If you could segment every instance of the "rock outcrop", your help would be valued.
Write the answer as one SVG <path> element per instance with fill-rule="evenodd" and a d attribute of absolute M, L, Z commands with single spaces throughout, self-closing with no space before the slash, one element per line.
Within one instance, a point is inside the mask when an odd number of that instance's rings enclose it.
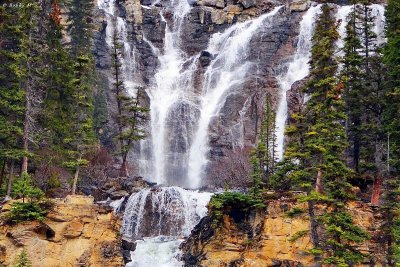
<path fill-rule="evenodd" d="M 215 218 L 207 216 L 197 225 L 190 236 L 182 245 L 183 254 L 182 258 L 186 267 L 204 266 L 211 267 L 229 266 L 242 267 L 277 266 L 322 266 L 317 264 L 312 256 L 305 252 L 312 247 L 308 234 L 300 235 L 299 233 L 309 230 L 309 221 L 305 215 L 289 218 L 285 213 L 294 207 L 303 208 L 302 204 L 297 204 L 292 200 L 287 198 L 269 201 L 267 208 L 262 210 L 251 209 L 246 211 L 240 210 L 236 207 L 230 207 L 224 211 L 223 218 L 217 226 L 213 225 Z M 379 215 L 369 205 L 358 202 L 353 202 L 348 206 L 354 215 L 355 222 L 368 231 L 373 237 L 379 223 Z M 360 250 L 369 255 L 373 255 L 377 257 L 359 266 L 380 266 L 380 257 L 384 256 L 376 243 L 371 242 L 360 245 Z M 295 239 L 296 234 L 300 237 Z"/>
<path fill-rule="evenodd" d="M 64 199 L 56 199 L 54 208 L 47 216 L 43 222 L 26 222 L 15 225 L 2 225 L 0 228 L 0 265 L 10 266 L 14 266 L 15 261 L 22 250 L 25 250 L 33 267 L 41 267 L 96 266 L 108 266 L 113 267 L 124 266 L 122 256 L 118 235 L 120 222 L 114 215 L 112 209 L 95 204 L 92 197 L 80 196 L 68 196 Z"/>

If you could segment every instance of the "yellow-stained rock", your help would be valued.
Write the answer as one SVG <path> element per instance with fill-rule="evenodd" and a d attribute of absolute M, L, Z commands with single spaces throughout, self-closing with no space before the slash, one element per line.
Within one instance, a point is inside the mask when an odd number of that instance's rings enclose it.
<path fill-rule="evenodd" d="M 93 197 L 77 196 L 69 196 L 65 199 L 55 199 L 55 210 L 48 214 L 43 224 L 36 222 L 32 222 L 11 226 L 4 226 L 0 227 L 0 265 L 13 266 L 18 256 L 24 248 L 33 267 L 66 267 L 85 266 L 100 267 L 105 266 L 115 267 L 124 265 L 117 238 L 117 234 L 119 230 L 119 223 L 117 218 L 115 218 L 112 212 L 106 213 L 96 204 L 93 204 Z"/>
<path fill-rule="evenodd" d="M 191 236 L 183 245 L 183 257 L 189 257 L 198 261 L 199 266 L 215 267 L 226 266 L 246 267 L 289 266 L 314 266 L 315 262 L 313 257 L 306 252 L 313 247 L 308 233 L 301 235 L 296 239 L 292 240 L 295 235 L 309 230 L 310 223 L 306 214 L 290 218 L 284 213 L 295 207 L 305 210 L 307 207 L 305 203 L 298 204 L 293 201 L 280 199 L 269 201 L 266 211 L 261 210 L 255 211 L 243 220 L 238 222 L 227 213 L 223 215 L 221 224 L 211 233 L 207 230 L 212 221 L 205 221 L 194 229 Z M 352 202 L 347 206 L 353 215 L 356 222 L 362 227 L 367 230 L 377 223 L 374 218 L 374 214 L 367 204 L 359 202 Z M 367 242 L 358 247 L 367 255 L 376 249 L 376 244 Z M 317 206 L 316 212 L 321 214 L 324 210 L 322 206 Z M 378 261 L 376 266 L 381 266 Z"/>

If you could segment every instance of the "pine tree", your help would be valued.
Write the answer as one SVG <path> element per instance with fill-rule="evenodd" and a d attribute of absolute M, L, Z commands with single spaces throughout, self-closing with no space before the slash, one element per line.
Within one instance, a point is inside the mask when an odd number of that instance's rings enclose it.
<path fill-rule="evenodd" d="M 117 105 L 116 121 L 118 129 L 118 133 L 115 137 L 119 144 L 119 154 L 122 159 L 120 174 L 123 177 L 129 177 L 127 162 L 127 156 L 135 141 L 138 141 L 146 137 L 142 128 L 144 121 L 147 120 L 147 115 L 149 110 L 141 105 L 142 98 L 144 93 L 144 88 L 140 87 L 136 88 L 136 95 L 134 98 L 129 95 L 124 86 L 124 82 L 123 80 L 121 58 L 122 54 L 121 50 L 122 46 L 119 42 L 118 33 L 116 30 L 113 35 L 113 44 L 111 53 L 114 75 L 113 92 L 114 92 Z"/>
<path fill-rule="evenodd" d="M 71 38 L 70 47 L 71 56 L 76 57 L 80 55 L 86 55 L 90 54 L 91 49 L 92 45 L 93 33 L 93 18 L 94 2 L 91 0 L 68 0 L 67 2 L 69 7 L 68 14 L 68 26 L 67 30 Z"/>
<path fill-rule="evenodd" d="M 385 84 L 387 91 L 385 95 L 385 100 L 387 107 L 383 115 L 385 122 L 385 129 L 388 134 L 387 143 L 388 148 L 387 155 L 387 166 L 389 174 L 385 181 L 385 187 L 386 191 L 383 198 L 384 202 L 381 208 L 384 215 L 384 222 L 382 226 L 385 241 L 387 249 L 387 261 L 389 266 L 398 266 L 400 263 L 400 204 L 400 135 L 400 55 L 400 34 L 399 30 L 400 20 L 400 2 L 397 0 L 389 0 L 386 9 L 386 29 L 387 43 L 384 49 L 384 62 L 387 69 L 386 83 Z"/>
<path fill-rule="evenodd" d="M 327 4 L 322 4 L 321 13 L 316 22 L 315 30 L 312 40 L 312 54 L 310 64 L 310 78 L 303 91 L 310 96 L 305 108 L 298 113 L 293 114 L 293 123 L 287 130 L 290 141 L 284 159 L 285 166 L 280 169 L 288 170 L 287 175 L 296 187 L 305 191 L 306 195 L 299 200 L 308 202 L 308 214 L 310 218 L 311 238 L 314 246 L 313 253 L 323 253 L 324 262 L 338 266 L 348 266 L 363 259 L 361 255 L 353 246 L 354 243 L 361 242 L 366 238 L 366 234 L 354 224 L 352 219 L 345 208 L 345 202 L 352 197 L 350 192 L 351 186 L 348 182 L 351 172 L 346 166 L 344 159 L 344 152 L 347 146 L 344 124 L 346 117 L 344 111 L 344 104 L 341 98 L 343 86 L 336 77 L 338 64 L 334 55 L 336 51 L 335 43 L 338 37 L 337 26 L 332 13 L 332 8 Z M 325 214 L 321 217 L 315 213 L 315 204 L 323 204 L 327 206 Z M 325 235 L 321 238 L 319 228 L 324 228 Z"/>
<path fill-rule="evenodd" d="M 384 127 L 383 115 L 386 105 L 384 100 L 385 90 L 383 85 L 384 77 L 384 68 L 382 62 L 381 50 L 377 45 L 376 41 L 377 37 L 373 30 L 375 18 L 372 14 L 372 10 L 369 5 L 369 1 L 365 1 L 361 4 L 354 4 L 349 16 L 349 21 L 346 27 L 347 31 L 347 35 L 344 48 L 345 53 L 343 61 L 344 67 L 341 77 L 344 84 L 345 93 L 344 98 L 347 107 L 348 121 L 348 133 L 353 153 L 351 153 L 353 160 L 352 166 L 359 176 L 370 176 L 373 172 L 374 180 L 374 186 L 371 201 L 374 205 L 378 205 L 380 189 L 385 173 L 384 150 L 384 146 L 386 138 Z"/>
<path fill-rule="evenodd" d="M 95 144 L 95 139 L 93 129 L 93 94 L 92 83 L 89 78 L 92 77 L 91 59 L 86 56 L 77 56 L 74 66 L 73 92 L 71 96 L 73 101 L 69 115 L 74 119 L 71 122 L 69 135 L 63 141 L 68 145 L 67 152 L 69 160 L 64 164 L 74 170 L 74 176 L 72 188 L 72 194 L 76 193 L 77 184 L 81 167 L 85 166 L 89 163 L 85 158 L 88 152 L 92 150 Z"/>
<path fill-rule="evenodd" d="M 348 17 L 348 22 L 346 26 L 346 36 L 344 39 L 344 45 L 343 49 L 344 55 L 342 62 L 343 62 L 343 68 L 341 72 L 341 81 L 344 86 L 344 97 L 347 116 L 347 131 L 351 152 L 353 162 L 350 166 L 357 172 L 359 171 L 361 136 L 361 119 L 364 113 L 364 110 L 360 100 L 363 87 L 363 80 L 364 78 L 362 70 L 362 57 L 359 52 L 362 47 L 359 35 L 358 15 L 356 11 L 356 4 L 353 4 L 352 10 Z"/>

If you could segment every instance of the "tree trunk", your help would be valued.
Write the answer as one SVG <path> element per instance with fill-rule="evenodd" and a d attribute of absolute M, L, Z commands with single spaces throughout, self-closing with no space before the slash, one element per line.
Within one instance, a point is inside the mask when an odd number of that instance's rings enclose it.
<path fill-rule="evenodd" d="M 78 178 L 79 176 L 80 166 L 77 166 L 76 169 L 74 176 L 73 184 L 72 189 L 72 195 L 75 195 L 76 191 Z"/>
<path fill-rule="evenodd" d="M 380 196 L 381 188 L 383 181 L 383 177 L 379 175 L 375 178 L 373 185 L 373 187 L 371 199 L 371 204 L 375 206 L 378 206 L 379 204 L 379 200 Z"/>
<path fill-rule="evenodd" d="M 7 184 L 6 197 L 6 198 L 10 198 L 11 194 L 12 179 L 14 175 L 14 160 L 11 160 L 10 170 Z"/>
<path fill-rule="evenodd" d="M 315 216 L 314 209 L 315 211 L 314 205 L 314 201 L 308 201 L 308 210 L 310 221 L 310 227 L 311 237 L 311 241 L 314 247 L 314 248 L 318 248 L 319 246 L 318 224 L 315 218 Z"/>
<path fill-rule="evenodd" d="M 5 173 L 6 161 L 7 160 L 3 160 L 3 163 L 0 174 L 0 188 L 2 185 L 4 180 L 3 178 Z"/>
<path fill-rule="evenodd" d="M 316 192 L 321 193 L 323 192 L 322 185 L 322 171 L 320 170 L 318 170 L 316 182 L 315 188 Z"/>
<path fill-rule="evenodd" d="M 129 175 L 127 163 L 127 154 L 124 154 L 122 158 L 122 162 L 120 172 L 120 176 L 123 177 L 128 177 Z"/>

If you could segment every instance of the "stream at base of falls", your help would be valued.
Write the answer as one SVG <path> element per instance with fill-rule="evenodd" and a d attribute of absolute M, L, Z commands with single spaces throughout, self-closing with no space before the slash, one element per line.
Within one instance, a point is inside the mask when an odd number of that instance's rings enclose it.
<path fill-rule="evenodd" d="M 179 239 L 175 237 L 161 236 L 156 236 L 158 237 L 146 238 L 136 241 L 136 250 L 131 252 L 131 257 L 133 261 L 127 264 L 126 263 L 126 267 L 177 267 L 183 266 L 183 263 L 179 261 L 179 246 L 183 241 L 183 239 Z"/>
<path fill-rule="evenodd" d="M 127 263 L 126 267 L 176 267 L 183 266 L 179 259 L 179 247 L 184 237 L 188 236 L 194 227 L 207 213 L 207 206 L 213 193 L 186 190 L 175 186 L 173 187 L 160 187 L 143 189 L 137 193 L 131 195 L 128 199 L 123 217 L 121 233 L 123 239 L 135 242 L 136 247 L 134 251 L 131 251 L 131 262 Z"/>

